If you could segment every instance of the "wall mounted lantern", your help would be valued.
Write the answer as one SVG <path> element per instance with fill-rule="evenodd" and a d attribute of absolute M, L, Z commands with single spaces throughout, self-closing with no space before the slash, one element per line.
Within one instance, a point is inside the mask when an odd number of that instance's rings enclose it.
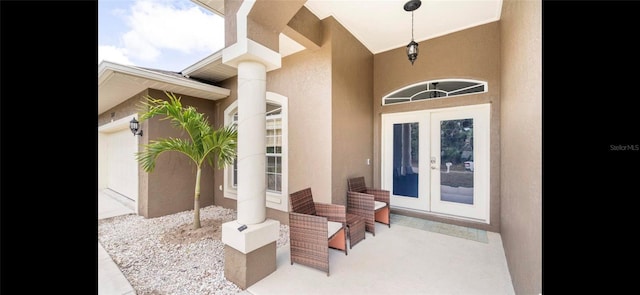
<path fill-rule="evenodd" d="M 130 129 L 134 135 L 134 136 L 137 135 L 142 136 L 143 132 L 140 128 L 139 122 L 137 121 L 135 117 L 130 121 Z"/>
<path fill-rule="evenodd" d="M 411 41 L 407 46 L 406 51 L 408 58 L 412 65 L 413 65 L 415 60 L 417 59 L 418 53 L 418 45 L 419 44 L 414 41 L 414 36 L 413 27 L 414 29 L 413 20 L 413 12 L 421 6 L 421 1 L 419 0 L 410 0 L 404 4 L 404 10 L 407 11 L 411 11 L 412 15 L 412 24 L 411 28 L 412 32 L 411 36 Z"/>

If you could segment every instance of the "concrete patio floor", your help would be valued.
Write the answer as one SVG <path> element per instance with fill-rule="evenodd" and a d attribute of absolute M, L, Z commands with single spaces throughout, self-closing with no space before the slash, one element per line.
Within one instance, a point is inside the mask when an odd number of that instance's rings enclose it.
<path fill-rule="evenodd" d="M 392 227 L 376 223 L 376 236 L 367 233 L 365 239 L 350 249 L 348 256 L 337 250 L 330 249 L 330 277 L 323 272 L 300 264 L 290 265 L 288 244 L 277 249 L 277 270 L 237 295 L 304 294 L 478 294 L 515 294 L 510 277 L 500 235 L 496 233 L 476 230 L 392 214 Z M 106 252 L 98 242 L 98 294 L 137 294 Z M 133 213 L 131 205 L 114 196 L 98 192 L 98 219 Z"/>
<path fill-rule="evenodd" d="M 500 235 L 492 232 L 486 232 L 486 242 L 481 242 L 403 225 L 393 225 L 393 219 L 391 229 L 382 224 L 376 224 L 376 236 L 367 233 L 365 239 L 350 249 L 347 256 L 336 250 L 330 249 L 330 277 L 321 271 L 299 264 L 290 265 L 289 247 L 280 247 L 277 251 L 277 270 L 241 293 L 245 295 L 290 294 L 471 294 L 515 294 L 508 269 Z"/>

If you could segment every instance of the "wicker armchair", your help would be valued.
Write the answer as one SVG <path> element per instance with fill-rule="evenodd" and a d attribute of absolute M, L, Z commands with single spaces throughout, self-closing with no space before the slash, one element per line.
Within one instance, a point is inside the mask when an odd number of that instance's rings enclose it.
<path fill-rule="evenodd" d="M 347 212 L 353 214 L 359 215 L 365 218 L 365 225 L 366 231 L 372 233 L 375 237 L 375 222 L 379 222 L 386 224 L 390 227 L 390 194 L 388 190 L 377 189 L 366 187 L 364 177 L 356 177 L 348 179 L 347 206 Z"/>
<path fill-rule="evenodd" d="M 289 232 L 290 240 L 290 254 L 291 264 L 297 263 L 312 267 L 326 272 L 329 277 L 329 247 L 343 251 L 347 255 L 347 248 L 345 224 L 346 224 L 346 207 L 341 205 L 329 204 L 314 202 L 310 188 L 307 188 L 290 194 Z"/>

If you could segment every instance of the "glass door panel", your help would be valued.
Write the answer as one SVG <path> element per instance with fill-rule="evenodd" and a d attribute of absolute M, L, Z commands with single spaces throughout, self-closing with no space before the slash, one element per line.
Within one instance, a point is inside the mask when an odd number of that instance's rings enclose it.
<path fill-rule="evenodd" d="M 430 140 L 431 150 L 431 184 L 430 196 L 431 208 L 433 212 L 481 220 L 488 221 L 489 177 L 489 105 L 474 106 L 446 109 L 435 111 L 431 114 L 430 128 L 432 136 Z"/>
<path fill-rule="evenodd" d="M 428 154 L 429 145 L 422 142 L 429 132 L 428 123 L 429 115 L 421 112 L 414 113 L 386 114 L 382 116 L 384 132 L 383 147 L 382 188 L 391 191 L 391 206 L 423 210 L 428 210 L 430 205 L 428 200 L 429 182 L 428 169 L 422 169 L 420 154 Z"/>
<path fill-rule="evenodd" d="M 393 195 L 400 196 L 418 198 L 419 154 L 419 125 L 416 121 L 411 123 L 401 123 L 393 124 Z"/>
<path fill-rule="evenodd" d="M 473 163 L 473 118 L 465 118 L 467 119 L 448 120 L 440 121 L 440 141 L 441 145 L 440 162 L 440 201 L 454 202 L 472 205 L 474 203 L 473 192 L 473 172 L 474 168 Z"/>

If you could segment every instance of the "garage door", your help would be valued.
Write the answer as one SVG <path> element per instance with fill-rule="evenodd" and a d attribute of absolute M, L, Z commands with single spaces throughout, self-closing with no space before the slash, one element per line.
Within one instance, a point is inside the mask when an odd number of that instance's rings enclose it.
<path fill-rule="evenodd" d="M 137 202 L 138 194 L 138 166 L 135 157 L 135 153 L 137 150 L 137 138 L 133 135 L 129 129 L 124 129 L 119 131 L 116 131 L 107 135 L 106 140 L 107 160 L 106 158 L 107 170 L 107 187 L 112 190 L 117 192 Z"/>

